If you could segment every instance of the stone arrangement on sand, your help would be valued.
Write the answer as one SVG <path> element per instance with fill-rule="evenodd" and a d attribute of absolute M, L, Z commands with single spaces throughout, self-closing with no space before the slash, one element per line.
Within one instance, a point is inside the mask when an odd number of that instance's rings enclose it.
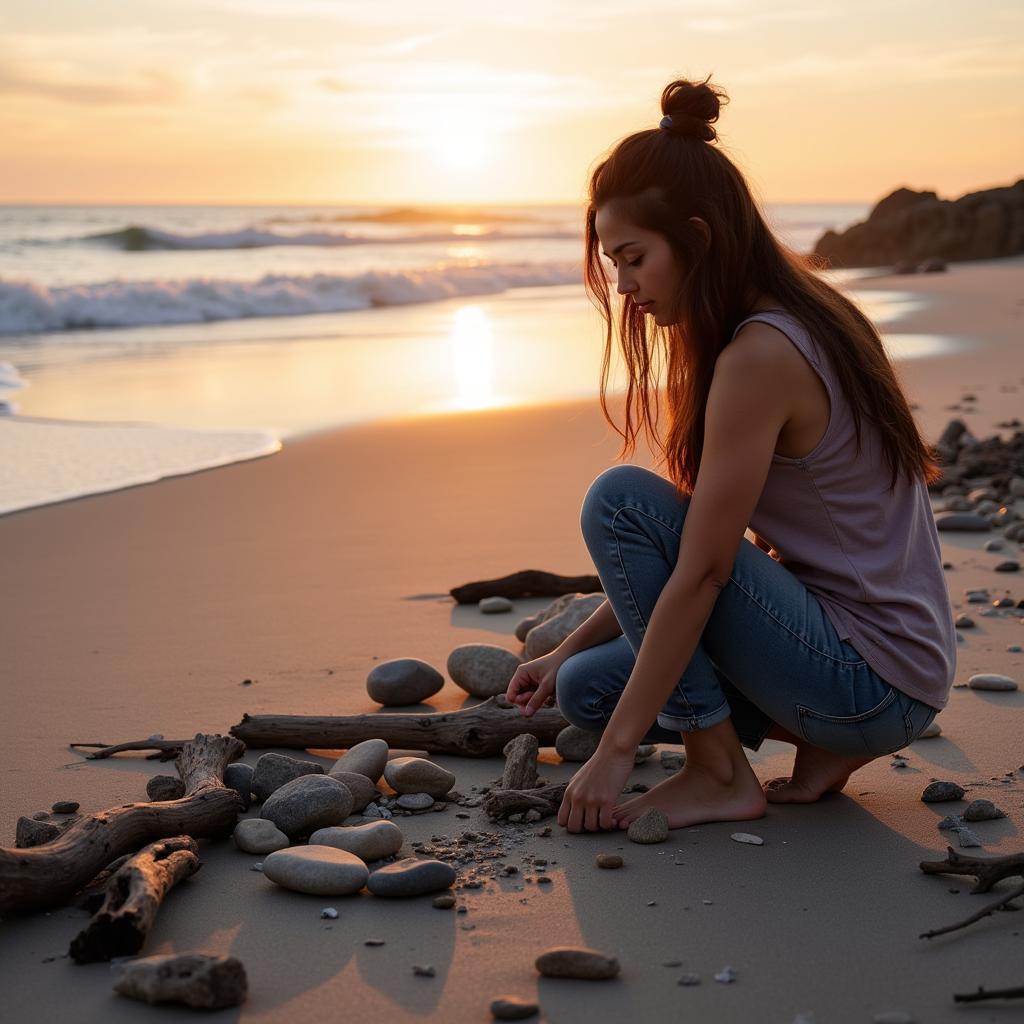
<path fill-rule="evenodd" d="M 221 765 L 215 785 L 233 801 L 231 833 L 240 852 L 262 860 L 244 862 L 271 884 L 303 895 L 373 898 L 376 906 L 429 895 L 434 908 L 467 914 L 466 894 L 498 887 L 552 886 L 559 860 L 520 848 L 533 838 L 551 839 L 552 826 L 530 827 L 557 812 L 567 784 L 552 785 L 538 776 L 538 737 L 527 730 L 504 743 L 505 771 L 490 784 L 459 792 L 455 773 L 430 759 L 430 751 L 402 749 L 377 735 L 352 743 L 330 768 L 308 758 L 265 752 L 252 766 L 235 760 Z M 501 698 L 518 665 L 552 650 L 605 600 L 603 593 L 576 591 L 557 595 L 546 608 L 515 625 L 521 653 L 490 644 L 464 644 L 450 651 L 445 668 L 452 682 L 493 709 L 493 722 L 517 713 Z M 1024 432 L 1010 446 L 976 442 L 954 429 L 943 436 L 957 451 L 954 470 L 939 492 L 958 505 L 938 514 L 969 515 L 1003 530 L 1009 543 L 1023 538 L 1011 499 L 1024 496 Z M 244 970 L 236 960 L 186 954 L 182 957 L 138 959 L 123 970 L 117 991 L 136 998 L 210 1008 L 240 1003 L 247 991 Z M 431 698 L 445 685 L 444 676 L 428 663 L 408 656 L 377 664 L 367 676 L 367 693 L 384 708 L 410 706 Z M 534 966 L 543 977 L 607 981 L 620 973 L 613 954 L 585 948 L 556 947 L 539 954 Z M 18 847 L 45 846 L 83 820 L 74 801 L 59 801 L 52 810 L 18 820 Z M 186 836 L 149 856 L 153 865 L 179 858 L 172 878 L 142 884 L 150 894 L 150 923 L 166 890 L 198 867 L 195 842 Z M 475 809 L 489 823 L 407 843 L 400 819 L 447 812 L 465 823 Z M 956 832 L 961 847 L 981 845 L 970 825 L 1006 817 L 993 802 L 979 798 L 938 823 L 939 830 Z M 558 725 L 546 738 L 565 763 L 583 763 L 593 755 L 600 735 L 568 725 L 552 710 Z M 197 788 L 179 766 L 180 777 L 157 775 L 146 784 L 152 807 L 190 802 Z M 666 842 L 670 833 L 665 812 L 650 807 L 620 837 L 640 846 Z M 1019 615 L 1017 601 L 976 588 L 964 595 L 983 617 Z M 503 994 L 490 1003 L 494 1019 L 523 1019 L 539 1012 L 536 1003 Z M 965 800 L 965 787 L 934 779 L 920 799 L 925 803 Z M 976 672 L 962 686 L 975 690 L 1013 691 L 1017 681 L 994 673 Z M 104 749 L 103 757 L 122 749 L 155 749 L 170 757 L 190 744 L 154 738 Z M 484 614 L 508 613 L 515 605 L 495 593 L 478 597 Z M 600 852 L 593 862 L 596 871 L 621 870 L 627 862 L 620 853 Z M 661 751 L 660 768 L 671 773 L 685 766 L 685 753 Z M 744 831 L 721 836 L 747 846 L 765 846 L 764 838 Z M 724 985 L 737 980 L 733 968 L 725 966 L 711 976 Z M 412 973 L 428 979 L 437 975 L 432 964 L 412 964 Z M 961 869 L 952 859 L 921 868 L 932 871 Z M 364 733 L 374 727 L 374 716 L 352 716 Z M 325 920 L 338 919 L 338 908 L 324 905 L 316 913 Z M 294 740 L 280 745 L 323 749 L 327 744 Z M 700 984 L 700 975 L 689 973 L 679 978 L 679 985 Z M 656 750 L 646 744 L 637 750 L 638 765 Z M 978 479 L 968 473 L 987 473 L 996 462 L 1006 470 Z M 918 738 L 941 734 L 935 721 Z M 1002 557 L 993 569 L 1005 574 L 1010 559 Z M 643 792 L 650 787 L 636 782 L 623 792 Z M 893 767 L 907 766 L 907 756 L 896 754 Z M 414 713 L 417 723 L 441 717 Z M 390 724 L 403 716 L 389 715 L 376 721 Z M 384 945 L 383 939 L 366 938 L 365 945 Z M 525 730 L 538 724 L 514 719 Z M 978 628 L 959 621 L 958 631 Z M 475 927 L 462 917 L 462 929 Z"/>

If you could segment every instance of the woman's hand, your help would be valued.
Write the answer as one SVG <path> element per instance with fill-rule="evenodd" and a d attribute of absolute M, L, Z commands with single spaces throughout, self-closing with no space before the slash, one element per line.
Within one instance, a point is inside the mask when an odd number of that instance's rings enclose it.
<path fill-rule="evenodd" d="M 506 699 L 511 703 L 518 705 L 522 715 L 529 717 L 544 705 L 555 692 L 555 680 L 558 669 L 567 658 L 555 651 L 541 657 L 519 665 L 506 690 Z"/>
<path fill-rule="evenodd" d="M 613 809 L 634 766 L 635 754 L 625 754 L 603 749 L 599 746 L 596 752 L 577 772 L 567 787 L 557 817 L 558 823 L 570 832 L 597 831 L 618 828 L 618 823 Z"/>

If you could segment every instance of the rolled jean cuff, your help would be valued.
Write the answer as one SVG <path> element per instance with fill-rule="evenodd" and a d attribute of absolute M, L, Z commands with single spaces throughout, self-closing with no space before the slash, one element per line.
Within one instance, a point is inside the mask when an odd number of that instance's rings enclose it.
<path fill-rule="evenodd" d="M 659 713 L 656 720 L 657 724 L 665 728 L 684 732 L 709 728 L 729 718 L 731 714 L 731 707 L 726 699 L 717 709 L 700 716 L 678 717 Z"/>

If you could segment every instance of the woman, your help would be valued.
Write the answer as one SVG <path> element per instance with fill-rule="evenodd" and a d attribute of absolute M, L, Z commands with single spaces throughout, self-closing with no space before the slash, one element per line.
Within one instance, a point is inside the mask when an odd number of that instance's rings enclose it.
<path fill-rule="evenodd" d="M 606 322 L 600 405 L 614 427 L 605 400 L 614 321 L 601 249 L 616 270 L 622 305 L 615 319 L 628 372 L 622 456 L 633 451 L 641 424 L 660 452 L 670 479 L 632 465 L 613 466 L 596 478 L 582 503 L 581 526 L 608 599 L 553 653 L 519 666 L 506 694 L 528 716 L 553 696 L 568 722 L 603 733 L 596 752 L 569 783 L 557 820 L 571 832 L 623 828 L 651 806 L 665 811 L 672 829 L 702 822 L 761 818 L 768 802 L 809 802 L 841 788 L 856 769 L 911 742 L 946 704 L 955 669 L 955 633 L 926 486 L 939 475 L 874 327 L 858 308 L 771 235 L 740 171 L 714 143 L 722 92 L 705 82 L 674 81 L 663 90 L 661 126 L 625 137 L 591 175 L 586 224 L 585 284 Z M 682 770 L 636 798 L 618 802 L 639 742 L 677 742 L 681 734 L 687 756 Z M 766 737 L 796 745 L 792 776 L 760 785 L 741 747 L 757 750 Z M 657 434 L 658 354 L 664 350 L 668 439 Z"/>

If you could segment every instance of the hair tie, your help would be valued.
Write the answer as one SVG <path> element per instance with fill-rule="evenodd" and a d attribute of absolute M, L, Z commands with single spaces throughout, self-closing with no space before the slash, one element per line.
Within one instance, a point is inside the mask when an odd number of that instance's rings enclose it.
<path fill-rule="evenodd" d="M 670 115 L 666 115 L 661 119 L 659 127 L 664 128 L 670 128 L 672 125 L 672 118 Z"/>

